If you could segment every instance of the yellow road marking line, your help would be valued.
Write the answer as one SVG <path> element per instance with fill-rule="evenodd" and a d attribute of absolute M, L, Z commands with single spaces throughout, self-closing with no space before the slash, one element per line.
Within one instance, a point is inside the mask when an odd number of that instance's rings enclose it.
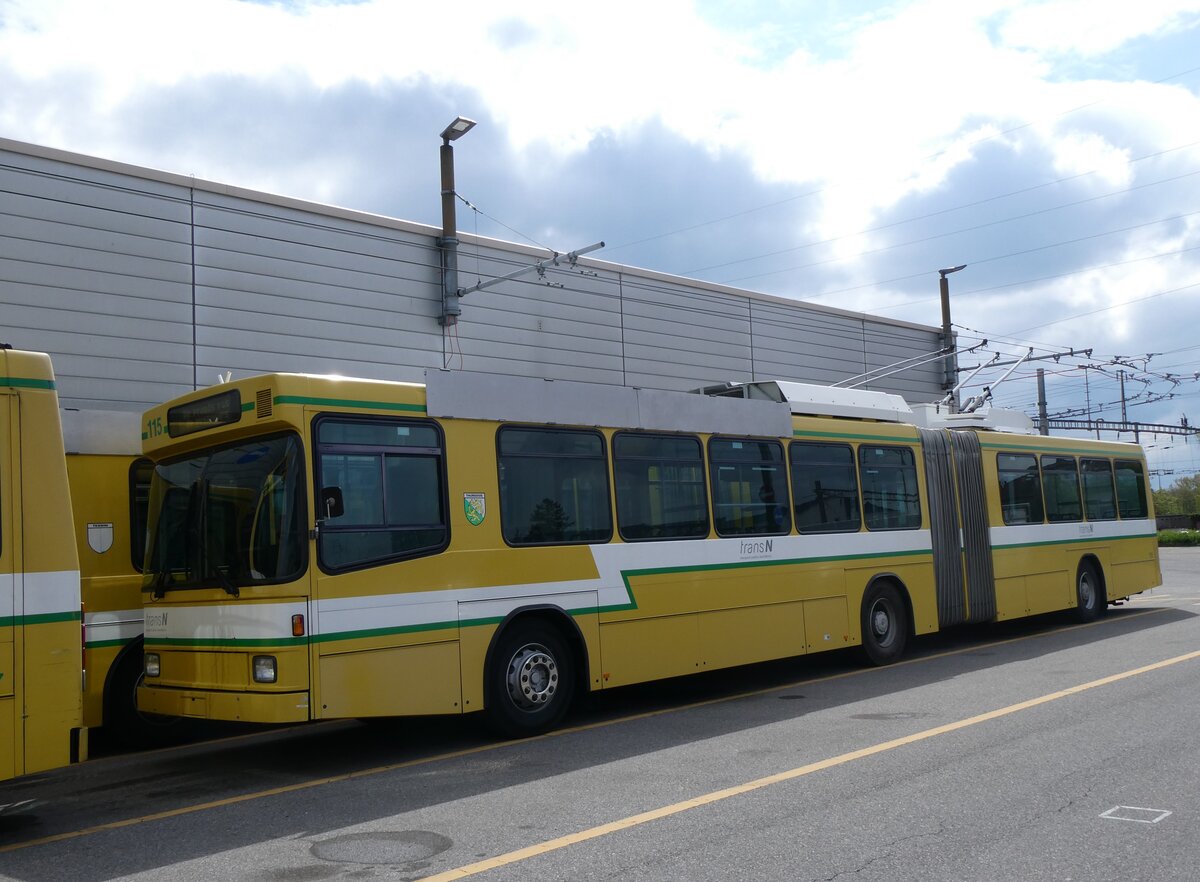
<path fill-rule="evenodd" d="M 17 843 L 0 846 L 1 853 L 72 839 L 140 824 L 219 808 L 273 796 L 472 755 L 551 738 L 590 731 L 601 728 L 768 694 L 937 660 L 979 650 L 1097 626 L 1114 620 L 1103 618 L 1093 622 L 967 646 L 931 655 L 905 659 L 884 668 L 867 667 L 689 703 L 561 729 L 521 741 L 490 743 L 469 748 L 297 783 L 121 820 Z M 1165 612 L 1165 608 L 1123 614 L 1122 621 Z M 228 739 L 237 740 L 258 737 L 262 732 Z M 331 725 L 342 721 L 324 721 Z M 167 750 L 185 749 L 185 745 Z"/>
<path fill-rule="evenodd" d="M 615 833 L 801 777 L 1006 716 L 1093 689 L 1200 657 L 1199 650 L 1155 663 L 1081 684 L 991 711 L 795 768 L 634 815 L 423 878 L 422 882 L 452 882 Z"/>

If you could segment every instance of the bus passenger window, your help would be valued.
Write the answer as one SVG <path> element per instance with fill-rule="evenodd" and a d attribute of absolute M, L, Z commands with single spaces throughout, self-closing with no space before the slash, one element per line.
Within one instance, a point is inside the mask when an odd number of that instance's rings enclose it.
<path fill-rule="evenodd" d="M 912 450 L 907 448 L 868 446 L 859 447 L 859 459 L 864 517 L 868 530 L 916 529 L 920 527 L 921 517 L 915 463 Z"/>
<path fill-rule="evenodd" d="M 623 540 L 630 541 L 707 537 L 709 529 L 700 439 L 689 436 L 655 435 L 622 431 L 614 436 L 613 447 L 618 527 Z"/>
<path fill-rule="evenodd" d="M 499 430 L 498 443 L 499 490 L 502 528 L 505 540 L 512 545 L 530 545 L 605 542 L 611 538 L 612 529 L 607 466 L 603 438 L 598 432 L 542 428 L 505 426 Z"/>
<path fill-rule="evenodd" d="M 344 504 L 339 515 L 322 518 L 319 539 L 320 562 L 329 569 L 344 569 L 438 552 L 449 540 L 445 501 L 443 449 L 440 432 L 434 424 L 383 419 L 322 417 L 317 427 L 317 487 L 338 487 Z"/>
<path fill-rule="evenodd" d="M 776 441 L 744 440 L 713 438 L 709 444 L 709 451 L 715 527 L 718 535 L 766 535 L 787 533 L 790 529 L 786 478 L 781 445 Z"/>
<path fill-rule="evenodd" d="M 1112 465 L 1108 459 L 1085 459 L 1080 460 L 1086 516 L 1088 520 L 1114 520 L 1117 516 Z"/>
<path fill-rule="evenodd" d="M 1041 462 L 1047 519 L 1051 522 L 1061 522 L 1078 521 L 1082 519 L 1078 473 L 1074 457 L 1042 455 Z"/>
<path fill-rule="evenodd" d="M 1118 459 L 1115 464 L 1115 474 L 1119 515 L 1123 519 L 1142 519 L 1148 517 L 1148 510 L 1145 477 L 1142 462 Z"/>
<path fill-rule="evenodd" d="M 852 447 L 844 444 L 793 442 L 789 447 L 795 522 L 800 533 L 855 532 L 860 529 L 861 521 L 858 487 Z"/>
<path fill-rule="evenodd" d="M 1004 524 L 1015 524 L 1044 523 L 1044 513 L 1041 480 L 1036 457 L 1032 454 L 1000 453 L 997 458 L 1001 506 Z"/>

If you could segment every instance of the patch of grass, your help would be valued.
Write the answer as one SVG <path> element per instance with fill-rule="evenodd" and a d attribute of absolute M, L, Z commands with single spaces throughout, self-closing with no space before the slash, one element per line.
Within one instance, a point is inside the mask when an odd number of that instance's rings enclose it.
<path fill-rule="evenodd" d="M 1175 547 L 1200 546 L 1200 530 L 1175 529 L 1158 531 L 1158 543 L 1160 547 Z"/>

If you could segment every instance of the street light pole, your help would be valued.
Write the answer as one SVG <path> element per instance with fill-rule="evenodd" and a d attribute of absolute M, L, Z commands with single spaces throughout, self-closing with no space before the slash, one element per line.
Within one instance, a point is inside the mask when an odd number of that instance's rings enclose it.
<path fill-rule="evenodd" d="M 440 134 L 443 141 L 440 150 L 441 191 L 442 207 L 442 234 L 437 243 L 442 251 L 443 277 L 442 308 L 438 320 L 441 326 L 451 326 L 456 324 L 461 313 L 460 297 L 461 293 L 458 283 L 457 268 L 457 249 L 458 245 L 456 216 L 453 148 L 451 142 L 466 134 L 477 123 L 465 117 L 458 117 Z"/>
<path fill-rule="evenodd" d="M 948 275 L 964 269 L 968 265 L 960 265 L 952 267 L 940 269 L 940 293 L 942 316 L 942 346 L 945 352 L 944 373 L 942 388 L 949 391 L 954 389 L 956 385 L 957 369 L 957 359 L 953 342 L 950 308 Z M 956 394 L 949 406 L 956 412 L 958 405 Z"/>

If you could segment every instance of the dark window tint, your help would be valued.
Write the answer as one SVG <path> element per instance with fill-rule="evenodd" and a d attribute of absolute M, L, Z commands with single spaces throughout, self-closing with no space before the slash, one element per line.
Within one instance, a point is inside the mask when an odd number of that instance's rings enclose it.
<path fill-rule="evenodd" d="M 800 442 L 793 442 L 789 447 L 795 520 L 799 533 L 859 531 L 861 522 L 857 481 L 853 452 L 850 445 Z"/>
<path fill-rule="evenodd" d="M 693 437 L 619 433 L 613 440 L 618 526 L 622 537 L 627 540 L 698 538 L 708 535 L 707 505 L 704 485 L 702 451 L 699 440 Z"/>
<path fill-rule="evenodd" d="M 598 433 L 540 428 L 502 427 L 499 433 L 499 482 L 502 528 L 506 541 L 514 545 L 601 542 L 608 541 L 612 533 L 607 470 L 603 439 Z"/>
<path fill-rule="evenodd" d="M 1086 516 L 1090 520 L 1111 520 L 1117 518 L 1115 490 L 1114 489 L 1112 463 L 1106 459 L 1085 459 L 1080 459 Z"/>
<path fill-rule="evenodd" d="M 998 457 L 998 466 L 1001 506 L 1005 524 L 1043 523 L 1044 519 L 1043 500 L 1040 476 L 1036 456 L 1032 454 L 1000 453 Z"/>
<path fill-rule="evenodd" d="M 330 569 L 351 568 L 436 551 L 448 542 L 448 527 L 445 511 L 443 453 L 440 433 L 434 425 L 390 420 L 349 420 L 325 418 L 317 426 L 319 472 L 317 477 L 319 489 L 338 488 L 342 499 L 342 513 L 322 520 L 320 534 L 321 564 Z"/>
<path fill-rule="evenodd" d="M 297 436 L 290 434 L 258 437 L 156 465 L 149 496 L 145 587 L 160 592 L 176 588 L 223 587 L 231 592 L 243 585 L 287 581 L 298 577 L 304 570 L 306 549 L 303 455 Z"/>
<path fill-rule="evenodd" d="M 869 446 L 864 444 L 859 450 L 860 479 L 865 523 L 870 530 L 919 529 L 921 522 L 918 487 L 913 453 L 909 448 Z"/>
<path fill-rule="evenodd" d="M 1138 461 L 1117 460 L 1115 464 L 1115 473 L 1119 514 L 1121 518 L 1137 519 L 1148 517 L 1147 497 L 1144 472 L 1142 463 Z"/>
<path fill-rule="evenodd" d="M 790 524 L 786 475 L 782 447 L 779 442 L 744 439 L 712 439 L 709 444 L 710 467 L 713 492 L 714 524 L 719 535 L 779 534 L 789 532 Z"/>
<path fill-rule="evenodd" d="M 1041 459 L 1045 504 L 1047 519 L 1052 522 L 1078 521 L 1082 519 L 1079 483 L 1076 462 L 1073 457 L 1044 455 Z"/>

